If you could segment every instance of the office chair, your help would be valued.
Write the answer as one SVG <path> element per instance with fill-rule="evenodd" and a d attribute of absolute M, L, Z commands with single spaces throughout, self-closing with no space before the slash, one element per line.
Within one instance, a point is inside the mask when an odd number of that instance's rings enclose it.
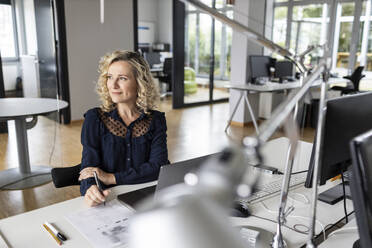
<path fill-rule="evenodd" d="M 366 75 L 362 75 L 362 72 L 364 68 L 364 66 L 358 66 L 351 75 L 342 77 L 349 80 L 352 82 L 352 85 L 348 84 L 346 87 L 340 86 L 334 86 L 330 89 L 341 91 L 341 95 L 350 94 L 359 92 L 359 88 L 360 80 Z"/>
<path fill-rule="evenodd" d="M 158 77 L 159 81 L 164 82 L 168 84 L 168 88 L 167 92 L 163 95 L 162 96 L 162 97 L 167 95 L 171 95 L 172 93 L 172 62 L 173 64 L 172 58 L 165 58 L 163 66 L 163 75 Z"/>
<path fill-rule="evenodd" d="M 79 165 L 74 166 L 70 167 L 65 167 L 53 168 L 51 171 L 52 179 L 54 184 L 56 188 L 66 187 L 67 186 L 80 185 L 80 181 L 78 180 L 81 167 L 80 163 Z"/>
<path fill-rule="evenodd" d="M 352 160 L 352 173 L 350 182 L 350 186 L 358 229 L 360 239 L 354 243 L 353 248 L 367 248 L 372 247 L 372 198 L 370 197 L 372 192 L 372 130 L 355 137 L 350 143 L 350 148 Z"/>

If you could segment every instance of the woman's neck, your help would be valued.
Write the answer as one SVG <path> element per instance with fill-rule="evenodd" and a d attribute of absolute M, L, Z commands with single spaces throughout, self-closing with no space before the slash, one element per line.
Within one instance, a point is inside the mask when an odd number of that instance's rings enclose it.
<path fill-rule="evenodd" d="M 140 113 L 135 105 L 136 104 L 131 105 L 125 104 L 118 104 L 117 106 L 118 112 L 120 116 L 125 122 L 130 121 L 132 121 L 138 118 Z"/>

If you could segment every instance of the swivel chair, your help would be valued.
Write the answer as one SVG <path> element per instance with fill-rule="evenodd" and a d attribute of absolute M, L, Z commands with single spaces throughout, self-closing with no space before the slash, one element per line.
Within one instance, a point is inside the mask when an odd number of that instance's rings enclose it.
<path fill-rule="evenodd" d="M 163 66 L 163 75 L 158 77 L 159 81 L 166 83 L 168 86 L 167 92 L 162 95 L 162 97 L 173 94 L 172 93 L 172 58 L 165 58 Z"/>
<path fill-rule="evenodd" d="M 54 184 L 56 188 L 59 188 L 67 186 L 80 185 L 80 181 L 78 180 L 80 171 L 81 170 L 81 166 L 80 164 L 75 166 L 69 167 L 65 167 L 53 168 L 51 171 L 52 179 Z"/>
<path fill-rule="evenodd" d="M 360 80 L 366 75 L 362 75 L 362 72 L 364 68 L 364 66 L 358 66 L 351 75 L 342 77 L 349 80 L 353 83 L 352 84 L 348 84 L 346 87 L 338 86 L 334 86 L 330 89 L 341 91 L 341 95 L 350 94 L 359 92 L 359 88 Z"/>

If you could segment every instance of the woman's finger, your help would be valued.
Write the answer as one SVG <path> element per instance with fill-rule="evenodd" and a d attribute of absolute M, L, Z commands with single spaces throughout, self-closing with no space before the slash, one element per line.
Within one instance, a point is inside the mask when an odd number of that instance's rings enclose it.
<path fill-rule="evenodd" d="M 95 205 L 100 204 L 100 202 L 96 197 L 95 195 L 90 192 L 85 195 L 91 200 L 89 201 L 92 201 Z"/>
<path fill-rule="evenodd" d="M 89 172 L 97 171 L 97 167 L 88 167 L 84 168 L 84 169 L 80 171 L 80 175 L 81 174 Z"/>
<path fill-rule="evenodd" d="M 80 181 L 84 179 L 91 178 L 89 177 L 94 177 L 93 173 L 91 172 L 87 172 L 80 174 L 78 181 L 79 180 Z"/>
<path fill-rule="evenodd" d="M 101 203 L 104 201 L 105 201 L 105 196 L 103 195 L 102 194 L 98 189 L 99 188 L 95 187 L 93 188 L 92 189 L 92 193 L 94 194 L 94 198 L 95 196 L 96 200 L 100 201 L 98 202 Z"/>

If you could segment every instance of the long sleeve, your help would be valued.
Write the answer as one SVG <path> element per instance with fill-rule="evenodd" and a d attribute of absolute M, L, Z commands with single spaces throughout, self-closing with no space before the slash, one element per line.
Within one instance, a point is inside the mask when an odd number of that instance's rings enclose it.
<path fill-rule="evenodd" d="M 100 134 L 99 129 L 100 131 L 100 122 L 97 113 L 96 109 L 91 109 L 84 115 L 85 119 L 83 125 L 81 135 L 81 142 L 83 147 L 81 167 L 81 170 L 87 167 L 97 167 L 102 164 L 101 153 Z M 94 178 L 88 178 L 81 181 L 80 188 L 81 195 L 85 195 L 86 191 L 91 185 L 95 184 Z"/>
<path fill-rule="evenodd" d="M 169 163 L 168 159 L 167 140 L 167 136 L 166 132 L 167 130 L 166 121 L 164 113 L 157 112 L 157 116 L 154 117 L 153 130 L 151 134 L 152 137 L 150 146 L 150 150 L 149 161 L 139 165 L 133 168 L 129 168 L 126 170 L 115 173 L 116 182 L 119 186 L 119 184 L 130 184 L 141 183 L 150 181 L 155 180 L 158 178 L 159 171 L 161 166 Z M 135 154 L 135 156 L 139 156 L 142 154 Z"/>

